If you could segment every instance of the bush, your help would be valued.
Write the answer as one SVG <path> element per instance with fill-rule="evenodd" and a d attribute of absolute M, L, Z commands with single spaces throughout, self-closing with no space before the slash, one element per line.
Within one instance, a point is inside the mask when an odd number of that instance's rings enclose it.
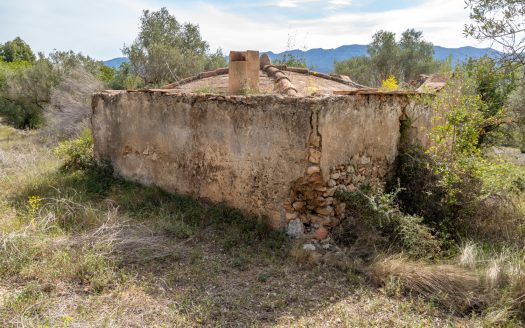
<path fill-rule="evenodd" d="M 5 120 L 5 122 L 17 128 L 37 128 L 43 125 L 43 112 L 44 106 L 49 100 L 49 94 L 51 89 L 57 82 L 57 78 L 53 71 L 50 62 L 42 58 L 31 64 L 26 62 L 8 63 L 4 63 L 0 62 L 0 114 Z"/>
<path fill-rule="evenodd" d="M 349 218 L 333 230 L 334 237 L 338 243 L 350 245 L 359 253 L 365 252 L 361 255 L 373 255 L 372 250 L 394 250 L 401 251 L 414 258 L 433 258 L 440 254 L 440 243 L 433 235 L 431 230 L 422 223 L 423 219 L 418 216 L 406 214 L 401 211 L 395 201 L 398 192 L 386 193 L 380 190 L 374 192 L 365 187 L 354 192 L 338 191 L 336 197 L 347 204 L 346 210 Z"/>
<path fill-rule="evenodd" d="M 38 128 L 44 125 L 44 117 L 42 109 L 34 104 L 25 100 L 15 100 L 9 101 L 0 99 L 0 116 L 4 118 L 4 122 L 16 128 L 23 129 L 33 129 Z"/>
<path fill-rule="evenodd" d="M 454 160 L 444 159 L 431 155 L 418 146 L 406 146 L 401 149 L 396 162 L 395 174 L 386 187 L 388 191 L 398 190 L 396 200 L 403 212 L 422 217 L 423 223 L 433 229 L 439 239 L 447 242 L 446 249 L 457 249 L 458 242 L 465 238 L 488 242 L 501 246 L 507 245 L 518 246 L 524 245 L 523 238 L 525 230 L 523 191 L 524 187 L 523 179 L 525 168 L 502 159 L 473 156 L 459 156 Z"/>
<path fill-rule="evenodd" d="M 399 89 L 399 87 L 396 79 L 395 76 L 392 75 L 387 78 L 387 79 L 382 81 L 381 88 L 379 88 L 383 91 L 395 91 Z"/>
<path fill-rule="evenodd" d="M 89 118 L 91 113 L 91 98 L 92 94 L 103 87 L 102 83 L 95 76 L 82 66 L 76 66 L 68 70 L 68 71 L 62 78 L 60 83 L 51 91 L 50 95 L 49 104 L 46 108 L 45 115 L 45 121 L 46 125 L 41 131 L 46 137 L 50 137 L 54 139 L 62 140 L 79 136 L 83 130 L 90 126 Z"/>
<path fill-rule="evenodd" d="M 53 150 L 56 156 L 64 160 L 63 167 L 68 170 L 91 169 L 95 164 L 93 152 L 93 140 L 90 129 L 85 129 L 79 138 L 61 142 L 58 147 Z"/>

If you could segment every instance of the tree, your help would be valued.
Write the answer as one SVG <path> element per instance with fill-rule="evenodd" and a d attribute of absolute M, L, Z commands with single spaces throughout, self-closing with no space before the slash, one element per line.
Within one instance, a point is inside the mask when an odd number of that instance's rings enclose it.
<path fill-rule="evenodd" d="M 342 61 L 336 61 L 334 64 L 335 72 L 339 74 L 348 75 L 352 80 L 365 85 L 375 85 L 374 79 L 375 81 L 371 67 L 372 66 L 370 57 L 364 56 L 358 56 Z"/>
<path fill-rule="evenodd" d="M 6 62 L 14 62 L 21 61 L 34 62 L 36 58 L 33 52 L 27 43 L 26 43 L 19 37 L 17 37 L 11 41 L 6 42 L 4 45 L 0 45 L 0 59 Z"/>
<path fill-rule="evenodd" d="M 432 44 L 424 40 L 422 36 L 422 32 L 409 29 L 402 34 L 401 38 L 397 43 L 395 34 L 387 31 L 379 31 L 373 35 L 373 40 L 368 47 L 368 56 L 354 57 L 344 61 L 336 62 L 335 67 L 336 73 L 348 75 L 356 81 L 362 84 L 374 86 L 378 86 L 383 81 L 394 75 L 397 81 L 408 82 L 416 78 L 421 74 L 427 74 L 450 69 L 448 62 L 437 61 L 433 59 L 434 52 Z"/>
<path fill-rule="evenodd" d="M 525 79 L 521 78 L 522 79 L 516 79 L 516 84 L 515 88 L 509 95 L 506 100 L 506 107 L 508 108 L 509 114 L 517 123 L 517 134 L 516 138 L 519 146 L 524 154 L 525 152 L 525 102 L 523 101 L 525 98 Z M 525 67 L 522 66 L 516 74 L 518 76 L 525 76 Z"/>
<path fill-rule="evenodd" d="M 307 67 L 305 59 L 301 57 L 297 56 L 296 56 L 290 52 L 286 52 L 288 53 L 285 53 L 280 57 L 275 60 L 275 64 L 280 65 L 285 65 L 291 67 L 296 67 L 305 68 Z"/>
<path fill-rule="evenodd" d="M 108 86 L 112 89 L 134 89 L 139 88 L 144 86 L 144 82 L 141 77 L 132 72 L 131 63 L 125 62 L 120 65 L 118 69 L 115 70 L 114 75 L 111 81 Z"/>
<path fill-rule="evenodd" d="M 395 33 L 381 30 L 374 34 L 372 43 L 368 47 L 368 53 L 371 59 L 371 63 L 374 70 L 377 75 L 377 78 L 381 81 L 386 79 L 390 76 L 394 76 L 399 77 L 399 73 L 400 69 L 399 64 L 399 47 L 395 39 Z"/>
<path fill-rule="evenodd" d="M 18 128 L 35 128 L 43 125 L 43 112 L 49 100 L 51 90 L 59 81 L 59 77 L 54 70 L 49 60 L 42 57 L 32 64 L 25 62 L 18 62 L 10 63 L 4 72 L 6 77 L 5 82 L 0 90 L 0 115 L 4 117 L 7 122 Z"/>
<path fill-rule="evenodd" d="M 170 81 L 177 80 L 197 73 L 204 70 L 227 66 L 225 60 L 220 50 L 213 54 L 209 54 L 209 44 L 202 39 L 198 25 L 189 23 L 181 24 L 170 14 L 166 8 L 162 8 L 158 11 L 151 12 L 145 9 L 140 20 L 140 31 L 138 36 L 131 46 L 124 46 L 123 53 L 129 58 L 133 71 L 141 77 L 148 84 L 156 85 Z"/>
<path fill-rule="evenodd" d="M 400 80 L 406 82 L 414 80 L 421 74 L 439 71 L 441 67 L 444 63 L 437 61 L 433 59 L 434 51 L 432 43 L 425 41 L 422 36 L 422 32 L 412 29 L 408 29 L 403 33 L 398 45 L 399 49 L 398 54 L 399 54 Z"/>
<path fill-rule="evenodd" d="M 4 62 L 0 61 L 0 116 L 4 117 L 4 121 L 18 128 L 34 128 L 41 127 L 45 122 L 45 116 L 49 116 L 50 112 L 60 112 L 65 119 L 57 120 L 55 115 L 52 120 L 60 123 L 61 128 L 68 128 L 89 114 L 89 101 L 91 93 L 101 88 L 100 80 L 110 83 L 103 78 L 110 79 L 109 72 L 103 69 L 102 63 L 94 60 L 89 57 L 69 51 L 65 52 L 55 51 L 46 58 L 40 53 L 38 59 L 32 62 L 24 61 Z"/>
<path fill-rule="evenodd" d="M 473 22 L 465 25 L 464 31 L 466 35 L 481 41 L 490 41 L 500 46 L 503 50 L 505 54 L 505 60 L 509 60 L 513 62 L 518 62 L 525 64 L 524 52 L 525 50 L 525 1 L 521 0 L 466 0 L 467 7 L 471 9 L 470 17 Z"/>

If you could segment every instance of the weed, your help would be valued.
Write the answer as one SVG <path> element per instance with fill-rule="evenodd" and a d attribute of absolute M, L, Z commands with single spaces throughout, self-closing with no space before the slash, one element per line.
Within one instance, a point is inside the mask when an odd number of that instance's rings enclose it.
<path fill-rule="evenodd" d="M 395 91 L 399 89 L 399 86 L 395 77 L 395 76 L 392 75 L 387 78 L 387 79 L 382 81 L 380 90 L 381 89 L 383 91 Z"/>
<path fill-rule="evenodd" d="M 88 168 L 94 166 L 93 147 L 93 139 L 90 130 L 84 129 L 80 137 L 76 139 L 61 142 L 54 152 L 56 156 L 63 159 L 63 165 L 65 169 L 75 170 Z"/>
<path fill-rule="evenodd" d="M 348 192 L 340 190 L 336 193 L 336 197 L 347 204 L 347 213 L 350 218 L 335 229 L 334 236 L 338 242 L 348 245 L 353 245 L 361 248 L 361 251 L 368 252 L 377 248 L 383 248 L 396 247 L 412 257 L 425 257 L 429 258 L 437 256 L 440 252 L 440 245 L 428 227 L 422 224 L 423 218 L 406 214 L 401 211 L 395 202 L 397 193 L 385 193 L 381 190 L 373 191 L 368 188 L 361 188 L 354 192 Z"/>
<path fill-rule="evenodd" d="M 193 90 L 194 93 L 203 94 L 211 94 L 215 92 L 211 86 L 203 86 L 198 88 L 197 88 Z"/>

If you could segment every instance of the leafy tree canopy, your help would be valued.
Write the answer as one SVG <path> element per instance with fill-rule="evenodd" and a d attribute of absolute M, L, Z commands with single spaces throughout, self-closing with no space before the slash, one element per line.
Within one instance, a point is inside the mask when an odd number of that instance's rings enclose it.
<path fill-rule="evenodd" d="M 432 44 L 423 39 L 422 32 L 411 29 L 407 29 L 401 36 L 400 40 L 396 42 L 396 37 L 395 33 L 387 31 L 379 31 L 373 35 L 373 39 L 368 48 L 368 56 L 354 57 L 347 60 L 335 63 L 335 72 L 341 74 L 348 75 L 353 79 L 360 83 L 375 86 L 379 85 L 383 81 L 393 76 L 399 81 L 404 82 L 408 82 L 416 78 L 421 74 L 427 74 L 450 68 L 448 63 L 434 60 L 433 57 L 434 53 Z"/>
<path fill-rule="evenodd" d="M 470 16 L 472 23 L 465 25 L 464 31 L 466 35 L 481 41 L 490 41 L 500 46 L 506 55 L 504 59 L 525 64 L 524 52 L 525 50 L 525 1 L 521 0 L 466 0 L 467 7 L 471 9 Z"/>
<path fill-rule="evenodd" d="M 159 84 L 180 79 L 197 73 L 203 70 L 207 70 L 227 65 L 221 50 L 210 54 L 208 43 L 202 39 L 198 25 L 189 23 L 181 24 L 176 19 L 166 8 L 162 8 L 158 11 L 151 12 L 145 9 L 140 20 L 140 31 L 138 36 L 131 46 L 124 46 L 123 53 L 129 58 L 133 71 L 137 74 L 148 84 Z"/>
<path fill-rule="evenodd" d="M 0 43 L 0 59 L 6 62 L 16 62 L 21 61 L 34 62 L 36 58 L 33 52 L 28 44 L 23 41 L 20 37 L 17 37 L 11 41 L 9 41 L 2 45 Z"/>
<path fill-rule="evenodd" d="M 275 60 L 275 64 L 280 65 L 285 65 L 291 67 L 296 67 L 305 68 L 307 67 L 305 59 L 301 57 L 295 56 L 290 53 L 286 53 L 281 56 Z"/>

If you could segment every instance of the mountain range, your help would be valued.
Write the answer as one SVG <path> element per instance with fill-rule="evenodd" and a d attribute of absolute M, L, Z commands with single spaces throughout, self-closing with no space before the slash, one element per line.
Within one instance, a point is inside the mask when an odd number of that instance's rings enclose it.
<path fill-rule="evenodd" d="M 367 45 L 345 45 L 334 49 L 325 49 L 317 48 L 304 51 L 296 49 L 279 53 L 267 52 L 270 58 L 274 60 L 285 55 L 290 54 L 297 58 L 304 59 L 308 67 L 311 67 L 317 71 L 325 73 L 329 73 L 333 71 L 334 61 L 340 61 L 354 57 L 367 55 Z M 452 67 L 471 58 L 479 58 L 486 55 L 493 56 L 499 54 L 496 50 L 489 48 L 462 47 L 458 48 L 449 48 L 438 46 L 434 46 L 434 58 L 438 60 L 445 60 L 450 57 L 452 61 Z M 107 66 L 114 67 L 118 67 L 124 62 L 129 60 L 125 57 L 119 57 L 104 62 Z"/>

